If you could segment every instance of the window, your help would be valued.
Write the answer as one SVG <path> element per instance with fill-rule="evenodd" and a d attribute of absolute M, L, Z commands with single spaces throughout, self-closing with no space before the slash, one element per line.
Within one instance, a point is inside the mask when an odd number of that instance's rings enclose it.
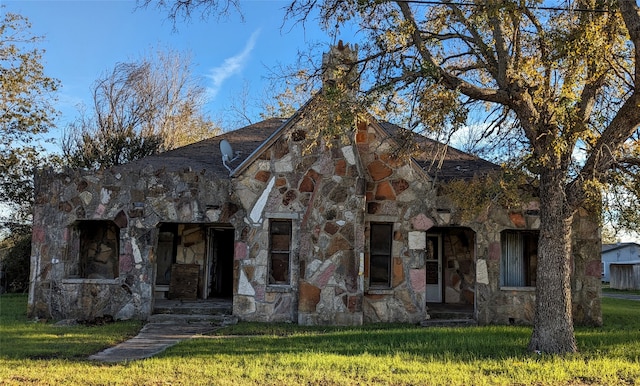
<path fill-rule="evenodd" d="M 391 263 L 392 241 L 393 224 L 385 223 L 370 223 L 370 255 L 369 274 L 370 286 L 375 287 L 390 287 L 391 279 Z"/>
<path fill-rule="evenodd" d="M 538 231 L 503 231 L 501 235 L 502 254 L 501 257 L 501 286 L 520 287 L 531 286 L 535 286 L 536 282 L 537 254 Z"/>
<path fill-rule="evenodd" d="M 292 225 L 290 220 L 272 220 L 270 224 L 269 241 L 270 255 L 269 278 L 269 284 L 290 284 L 290 261 L 291 243 Z"/>
<path fill-rule="evenodd" d="M 114 223 L 110 221 L 80 221 L 77 228 L 79 233 L 80 277 L 91 279 L 113 279 L 118 276 L 119 262 L 119 244 L 120 234 L 118 226 Z"/>

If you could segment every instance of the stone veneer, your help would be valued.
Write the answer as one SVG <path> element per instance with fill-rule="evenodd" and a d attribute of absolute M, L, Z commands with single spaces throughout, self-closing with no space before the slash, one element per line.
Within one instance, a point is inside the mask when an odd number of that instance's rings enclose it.
<path fill-rule="evenodd" d="M 36 177 L 31 266 L 31 283 L 29 297 L 29 315 L 33 317 L 61 319 L 70 318 L 85 320 L 109 314 L 117 319 L 145 319 L 152 313 L 155 266 L 155 251 L 158 235 L 158 225 L 162 222 L 193 223 L 229 223 L 237 208 L 228 202 L 228 181 L 213 178 L 204 171 L 195 171 L 187 167 L 181 170 L 166 170 L 166 168 L 135 163 L 102 171 L 93 172 L 68 170 L 62 173 L 54 173 L 48 170 L 41 171 Z M 113 278 L 83 278 L 78 276 L 78 233 L 83 224 L 95 220 L 107 220 L 116 224 L 120 233 L 117 276 Z"/>
<path fill-rule="evenodd" d="M 536 202 L 518 210 L 491 207 L 471 221 L 462 221 L 446 197 L 440 196 L 430 177 L 414 161 L 393 157 L 393 145 L 377 122 L 359 122 L 346 140 L 317 145 L 312 153 L 304 153 L 307 129 L 304 119 L 290 121 L 232 180 L 187 167 L 170 169 L 140 162 L 97 172 L 67 171 L 58 175 L 46 170 L 36 178 L 29 314 L 34 317 L 87 319 L 108 314 L 118 319 L 147 319 L 153 310 L 156 249 L 160 223 L 177 223 L 196 230 L 179 261 L 202 264 L 203 248 L 200 226 L 219 224 L 235 228 L 233 295 L 233 313 L 242 320 L 295 322 L 307 325 L 335 324 L 350 325 L 379 322 L 418 322 L 428 317 L 426 303 L 425 236 L 439 234 L 443 241 L 443 302 L 472 305 L 479 324 L 532 323 L 535 294 L 533 287 L 511 288 L 500 287 L 501 232 L 508 229 L 539 229 Z M 584 210 L 575 215 L 572 288 L 573 294 L 575 323 L 601 325 L 599 230 L 592 214 Z M 120 230 L 117 277 L 110 279 L 78 278 L 78 226 L 93 220 L 113 222 Z M 289 285 L 268 285 L 269 219 L 287 219 L 293 223 Z M 391 276 L 388 288 L 369 286 L 369 227 L 372 222 L 393 223 Z"/>

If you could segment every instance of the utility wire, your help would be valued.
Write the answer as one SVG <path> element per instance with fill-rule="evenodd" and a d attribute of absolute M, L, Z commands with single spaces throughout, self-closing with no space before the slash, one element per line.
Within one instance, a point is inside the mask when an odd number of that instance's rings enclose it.
<path fill-rule="evenodd" d="M 479 7 L 487 4 L 480 4 L 464 2 L 460 2 L 427 0 L 396 0 L 396 2 L 411 3 L 415 4 L 430 5 L 443 5 L 464 6 Z M 558 11 L 577 12 L 600 13 L 607 13 L 612 11 L 605 9 L 577 8 L 560 7 L 542 6 L 537 6 L 535 7 L 529 7 L 537 10 L 550 11 Z"/>

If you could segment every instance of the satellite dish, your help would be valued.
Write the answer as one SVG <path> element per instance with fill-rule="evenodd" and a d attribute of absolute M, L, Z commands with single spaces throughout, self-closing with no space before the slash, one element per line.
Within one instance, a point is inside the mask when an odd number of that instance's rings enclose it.
<path fill-rule="evenodd" d="M 230 144 L 225 138 L 220 141 L 220 149 L 222 157 L 222 162 L 225 167 L 231 172 L 232 170 L 227 163 L 235 160 L 238 158 L 240 153 L 238 152 L 235 153 L 235 156 L 232 148 Z"/>

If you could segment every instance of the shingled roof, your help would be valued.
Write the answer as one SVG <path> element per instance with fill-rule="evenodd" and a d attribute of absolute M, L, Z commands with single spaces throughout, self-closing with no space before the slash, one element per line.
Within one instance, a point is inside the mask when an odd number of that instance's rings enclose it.
<path fill-rule="evenodd" d="M 398 142 L 409 140 L 416 144 L 419 150 L 417 153 L 411 154 L 413 158 L 422 169 L 430 176 L 439 180 L 448 181 L 461 179 L 462 180 L 468 180 L 477 177 L 485 176 L 490 173 L 499 171 L 500 167 L 495 164 L 471 154 L 461 151 L 455 148 L 424 136 L 410 131 L 394 124 L 387 122 L 380 122 L 380 126 L 387 132 L 389 136 Z"/>
<path fill-rule="evenodd" d="M 183 170 L 188 167 L 194 170 L 205 170 L 221 178 L 229 178 L 231 172 L 223 165 L 220 144 L 223 139 L 228 141 L 239 157 L 228 165 L 233 169 L 242 164 L 257 149 L 283 127 L 287 120 L 279 118 L 272 118 L 189 145 L 138 160 L 115 168 L 125 170 L 138 169 L 150 166 L 156 169 L 162 168 L 166 170 Z M 475 156 L 446 145 L 387 122 L 379 122 L 380 126 L 389 136 L 397 141 L 410 140 L 419 146 L 421 151 L 413 155 L 413 159 L 429 176 L 445 181 L 457 179 L 470 179 L 476 176 L 482 176 L 500 169 L 499 166 Z"/>
<path fill-rule="evenodd" d="M 230 174 L 229 170 L 222 164 L 222 155 L 220 149 L 220 142 L 224 139 L 230 143 L 234 151 L 239 155 L 237 159 L 227 164 L 233 169 L 245 159 L 262 143 L 278 129 L 285 121 L 284 119 L 272 118 L 260 122 L 179 148 L 143 158 L 118 167 L 125 169 L 136 169 L 145 167 L 149 165 L 157 169 L 162 168 L 175 171 L 190 168 L 194 170 L 206 170 L 221 178 L 228 178 Z"/>

